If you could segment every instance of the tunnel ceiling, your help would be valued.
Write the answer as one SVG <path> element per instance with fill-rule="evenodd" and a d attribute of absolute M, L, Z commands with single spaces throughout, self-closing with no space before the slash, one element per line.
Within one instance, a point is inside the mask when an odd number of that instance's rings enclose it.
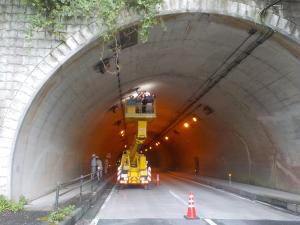
<path fill-rule="evenodd" d="M 161 168 L 175 168 L 188 171 L 192 171 L 194 157 L 199 157 L 203 175 L 224 177 L 229 171 L 236 175 L 236 179 L 295 192 L 300 178 L 299 168 L 300 156 L 298 149 L 299 143 L 299 96 L 300 79 L 299 48 L 278 34 L 274 34 L 271 38 L 255 49 L 242 63 L 238 65 L 217 85 L 197 103 L 199 107 L 192 113 L 201 120 L 185 131 L 180 124 L 169 132 L 170 141 L 154 151 L 159 153 Z M 120 108 L 113 109 L 119 100 L 117 77 L 108 73 L 99 73 L 95 67 L 99 61 L 102 48 L 96 40 L 57 70 L 40 91 L 28 111 L 20 131 L 16 147 L 13 171 L 13 195 L 23 193 L 30 198 L 34 198 L 50 190 L 57 180 L 65 180 L 82 173 L 88 166 L 90 155 L 95 152 L 103 157 L 111 151 L 113 162 L 127 142 L 118 134 L 123 127 L 118 125 L 121 118 Z M 147 43 L 139 43 L 122 51 L 120 58 L 122 92 L 127 93 L 138 87 L 142 90 L 149 90 L 157 95 L 157 119 L 150 124 L 148 131 L 150 139 L 159 134 L 177 114 L 180 110 L 192 100 L 200 86 L 249 35 L 251 28 L 259 29 L 252 24 L 229 17 L 204 14 L 184 14 L 164 18 L 166 30 L 159 27 L 154 28 Z M 128 125 L 128 138 L 130 143 L 135 133 L 135 126 Z M 246 46 L 255 40 L 259 32 L 247 39 Z M 206 106 L 210 108 L 212 113 L 207 113 Z M 236 54 L 245 50 L 243 46 Z M 104 54 L 109 55 L 107 49 Z"/>

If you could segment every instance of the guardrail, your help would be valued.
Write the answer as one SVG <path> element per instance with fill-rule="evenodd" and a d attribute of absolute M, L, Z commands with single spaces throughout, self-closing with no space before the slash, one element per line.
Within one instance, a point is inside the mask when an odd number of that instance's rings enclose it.
<path fill-rule="evenodd" d="M 96 172 L 85 175 L 81 175 L 81 176 L 64 183 L 57 183 L 56 190 L 55 199 L 54 208 L 56 211 L 59 207 L 59 198 L 64 195 L 68 193 L 77 189 L 79 189 L 79 192 L 76 196 L 79 194 L 79 201 L 81 204 L 83 197 L 83 187 L 88 184 L 91 183 L 91 192 L 93 192 L 94 186 L 93 187 L 93 182 L 97 177 L 97 170 Z M 78 183 L 79 181 L 79 184 L 69 189 L 64 191 L 64 189 L 65 189 L 71 185 L 74 184 Z"/>

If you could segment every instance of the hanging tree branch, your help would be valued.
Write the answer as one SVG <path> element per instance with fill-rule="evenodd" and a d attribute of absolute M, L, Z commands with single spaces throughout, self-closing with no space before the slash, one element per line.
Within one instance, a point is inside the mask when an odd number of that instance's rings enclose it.
<path fill-rule="evenodd" d="M 107 31 L 102 37 L 105 42 L 112 40 L 117 36 L 119 28 L 118 25 L 118 21 L 122 12 L 126 12 L 132 11 L 141 16 L 141 20 L 139 28 L 140 39 L 145 42 L 147 39 L 151 28 L 161 21 L 157 18 L 157 9 L 163 0 L 22 0 L 22 2 L 30 7 L 34 10 L 35 14 L 28 17 L 28 19 L 31 25 L 31 30 L 37 30 L 42 29 L 54 34 L 64 33 L 62 21 L 72 18 L 81 17 L 93 18 L 98 21 L 100 21 L 106 27 Z"/>

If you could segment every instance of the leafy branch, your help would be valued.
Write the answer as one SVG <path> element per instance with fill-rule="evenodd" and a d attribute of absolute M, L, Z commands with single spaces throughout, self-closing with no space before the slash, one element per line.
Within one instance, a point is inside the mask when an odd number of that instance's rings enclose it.
<path fill-rule="evenodd" d="M 64 22 L 72 18 L 93 18 L 101 22 L 105 27 L 107 31 L 103 36 L 103 40 L 106 42 L 114 39 L 117 35 L 119 27 L 118 26 L 118 22 L 121 18 L 121 12 L 132 11 L 141 17 L 141 22 L 139 28 L 139 34 L 140 38 L 143 42 L 147 41 L 150 30 L 152 27 L 160 22 L 157 16 L 157 7 L 161 4 L 162 0 L 22 0 L 23 2 L 34 10 L 34 14 L 28 17 L 32 30 L 37 30 L 42 29 L 55 34 L 64 33 Z"/>

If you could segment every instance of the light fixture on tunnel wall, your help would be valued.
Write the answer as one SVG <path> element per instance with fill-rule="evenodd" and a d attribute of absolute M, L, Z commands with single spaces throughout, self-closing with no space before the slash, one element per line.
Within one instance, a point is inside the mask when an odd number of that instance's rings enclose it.
<path fill-rule="evenodd" d="M 117 112 L 118 106 L 119 105 L 114 105 L 110 107 L 108 111 L 115 113 Z M 121 123 L 120 124 L 117 120 L 116 125 L 118 125 L 122 124 Z M 120 119 L 120 121 L 121 121 L 121 120 Z M 118 124 L 118 123 L 119 123 L 119 124 Z"/>
<path fill-rule="evenodd" d="M 169 137 L 167 136 L 165 136 L 165 140 L 168 141 L 169 139 Z"/>
<path fill-rule="evenodd" d="M 209 115 L 213 113 L 214 111 L 210 106 L 206 105 L 203 107 L 203 112 L 207 115 Z"/>
<path fill-rule="evenodd" d="M 150 145 L 149 149 L 151 150 L 152 148 Z"/>
<path fill-rule="evenodd" d="M 127 147 L 127 145 L 124 145 L 125 150 Z"/>
<path fill-rule="evenodd" d="M 145 152 L 149 151 L 147 150 L 149 149 L 145 149 Z"/>
<path fill-rule="evenodd" d="M 121 130 L 120 133 L 123 138 L 125 134 L 125 131 L 123 130 Z"/>
<path fill-rule="evenodd" d="M 195 117 L 192 118 L 193 122 L 197 122 L 199 120 Z"/>
<path fill-rule="evenodd" d="M 94 66 L 94 70 L 99 73 L 103 74 L 107 71 L 105 70 L 110 67 L 110 58 L 108 57 L 109 58 L 105 58 L 101 60 Z"/>
<path fill-rule="evenodd" d="M 124 29 L 119 32 L 119 35 L 118 40 L 120 46 L 121 44 L 122 49 L 130 47 L 136 45 L 138 42 L 138 27 L 137 25 L 133 25 L 135 26 L 128 27 Z"/>
<path fill-rule="evenodd" d="M 174 133 L 177 135 L 181 134 L 176 130 L 173 130 L 173 134 Z"/>
<path fill-rule="evenodd" d="M 190 126 L 189 123 L 186 122 L 182 125 L 186 128 L 188 128 Z"/>

